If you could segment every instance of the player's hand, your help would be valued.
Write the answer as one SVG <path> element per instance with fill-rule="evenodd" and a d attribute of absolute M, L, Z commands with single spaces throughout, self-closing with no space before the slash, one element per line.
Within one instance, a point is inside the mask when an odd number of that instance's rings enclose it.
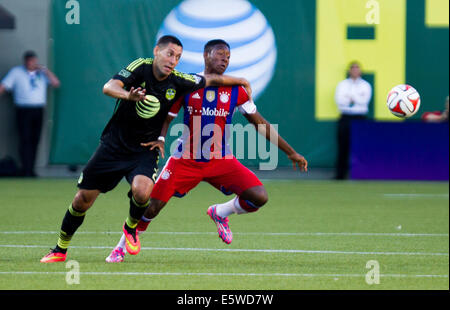
<path fill-rule="evenodd" d="M 153 150 L 156 148 L 158 149 L 163 159 L 165 154 L 164 151 L 165 144 L 163 141 L 159 140 L 156 141 L 153 141 L 145 143 L 141 143 L 141 146 L 145 147 L 149 147 L 149 150 Z"/>
<path fill-rule="evenodd" d="M 145 99 L 146 89 L 143 89 L 140 87 L 137 88 L 131 87 L 130 91 L 129 91 L 127 100 L 134 101 L 141 101 Z"/>
<path fill-rule="evenodd" d="M 40 71 L 44 72 L 42 73 L 47 73 L 48 69 L 44 66 L 40 64 L 37 65 L 37 70 Z"/>
<path fill-rule="evenodd" d="M 292 161 L 293 165 L 293 169 L 296 170 L 296 165 L 298 165 L 299 169 L 302 171 L 307 172 L 307 168 L 308 164 L 307 160 L 301 155 L 297 153 L 292 153 L 294 154 L 288 155 L 288 158 Z"/>

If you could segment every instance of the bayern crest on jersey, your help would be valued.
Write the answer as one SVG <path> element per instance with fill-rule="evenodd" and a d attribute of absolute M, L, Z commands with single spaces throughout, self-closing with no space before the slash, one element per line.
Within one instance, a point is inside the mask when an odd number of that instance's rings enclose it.
<path fill-rule="evenodd" d="M 166 169 L 162 172 L 161 177 L 164 181 L 165 180 L 169 179 L 171 174 L 172 173 L 168 170 Z"/>
<path fill-rule="evenodd" d="M 223 103 L 227 103 L 229 100 L 230 95 L 226 92 L 222 92 L 218 95 L 220 96 L 220 101 Z"/>

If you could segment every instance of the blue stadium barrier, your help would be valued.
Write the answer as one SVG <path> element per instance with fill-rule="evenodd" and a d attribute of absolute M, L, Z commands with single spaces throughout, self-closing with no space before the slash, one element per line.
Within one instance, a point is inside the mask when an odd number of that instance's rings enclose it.
<path fill-rule="evenodd" d="M 449 180 L 449 130 L 448 123 L 398 122 L 353 121 L 352 125 L 351 148 L 351 170 L 350 174 L 352 179 L 395 180 L 431 180 L 438 181 Z"/>

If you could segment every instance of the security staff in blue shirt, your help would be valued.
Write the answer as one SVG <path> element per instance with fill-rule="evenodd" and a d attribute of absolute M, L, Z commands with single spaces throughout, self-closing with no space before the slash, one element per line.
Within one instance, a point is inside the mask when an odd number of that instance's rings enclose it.
<path fill-rule="evenodd" d="M 47 87 L 50 85 L 56 88 L 60 86 L 60 82 L 53 72 L 38 63 L 38 58 L 35 52 L 31 51 L 27 51 L 24 55 L 24 64 L 19 66 L 13 67 L 7 74 L 0 83 L 0 96 L 6 91 L 11 91 L 15 107 L 19 138 L 19 151 L 22 167 L 21 176 L 32 177 L 36 176 L 34 169 L 37 149 L 41 133 L 43 118 L 43 113 L 46 102 Z"/>

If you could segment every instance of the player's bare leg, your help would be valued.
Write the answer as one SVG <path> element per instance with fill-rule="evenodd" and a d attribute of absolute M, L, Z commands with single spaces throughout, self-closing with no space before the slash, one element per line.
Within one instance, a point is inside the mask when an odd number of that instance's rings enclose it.
<path fill-rule="evenodd" d="M 93 204 L 100 193 L 98 190 L 91 190 L 79 189 L 74 198 L 72 203 L 66 213 L 63 219 L 59 236 L 56 247 L 50 251 L 51 252 L 41 259 L 41 262 L 45 263 L 65 261 L 66 257 L 67 249 L 73 236 L 78 228 L 80 227 L 84 220 L 85 214 L 87 211 Z"/>
<path fill-rule="evenodd" d="M 239 203 L 242 204 L 241 208 L 243 208 L 248 212 L 253 212 L 258 211 L 253 209 L 258 209 L 266 204 L 268 200 L 268 195 L 266 190 L 264 186 L 256 186 L 251 188 L 250 188 L 243 192 L 239 197 Z M 251 206 L 244 206 L 249 203 L 251 204 Z"/>
<path fill-rule="evenodd" d="M 207 213 L 217 226 L 219 236 L 226 244 L 230 244 L 233 238 L 231 230 L 229 227 L 229 221 L 228 216 L 232 214 L 242 214 L 254 212 L 267 203 L 268 199 L 267 191 L 265 190 L 264 186 L 255 186 L 248 189 L 240 195 L 225 203 L 214 205 L 209 207 Z"/>

